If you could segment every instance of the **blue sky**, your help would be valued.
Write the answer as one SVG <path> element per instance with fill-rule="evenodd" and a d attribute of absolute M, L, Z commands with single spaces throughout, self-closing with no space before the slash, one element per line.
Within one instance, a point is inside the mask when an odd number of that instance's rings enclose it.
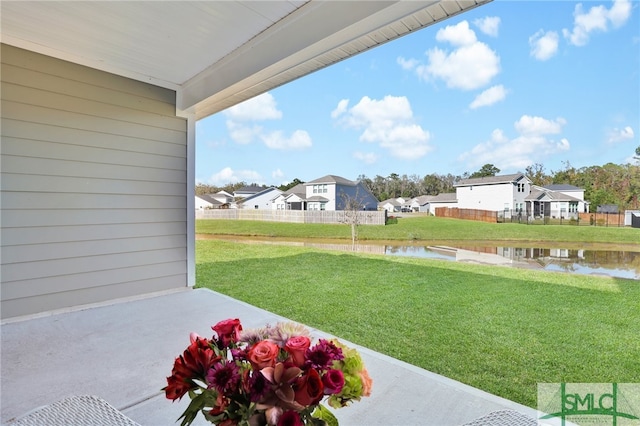
<path fill-rule="evenodd" d="M 640 2 L 626 0 L 604 1 L 496 1 L 403 37 L 302 78 L 196 123 L 196 182 L 220 186 L 241 181 L 277 186 L 295 179 L 309 181 L 332 173 L 352 180 L 363 174 L 371 178 L 393 174 L 423 176 L 434 173 L 459 175 L 477 170 L 489 162 L 505 173 L 523 172 L 529 164 L 543 164 L 547 172 L 562 170 L 567 161 L 574 167 L 633 162 L 633 154 L 640 141 Z"/>

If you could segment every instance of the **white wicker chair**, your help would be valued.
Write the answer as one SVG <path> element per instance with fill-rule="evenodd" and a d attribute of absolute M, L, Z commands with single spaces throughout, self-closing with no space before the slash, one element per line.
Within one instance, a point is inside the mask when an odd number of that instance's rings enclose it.
<path fill-rule="evenodd" d="M 129 418 L 108 403 L 102 399 L 95 396 L 84 395 L 67 398 L 62 400 L 36 409 L 16 419 L 8 424 L 8 426 L 141 426 Z"/>
<path fill-rule="evenodd" d="M 539 422 L 535 419 L 513 410 L 500 410 L 489 413 L 488 414 L 463 425 L 464 426 L 537 426 Z"/>

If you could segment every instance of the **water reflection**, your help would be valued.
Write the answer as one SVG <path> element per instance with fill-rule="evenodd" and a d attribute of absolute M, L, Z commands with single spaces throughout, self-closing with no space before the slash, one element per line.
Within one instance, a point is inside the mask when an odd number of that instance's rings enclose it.
<path fill-rule="evenodd" d="M 619 251 L 594 248 L 582 249 L 573 249 L 548 247 L 506 247 L 477 245 L 473 246 L 459 244 L 453 241 L 442 242 L 438 245 L 395 244 L 388 241 L 384 243 L 368 242 L 355 245 L 341 241 L 321 241 L 310 239 L 294 241 L 278 238 L 241 237 L 198 234 L 196 239 L 218 239 L 246 243 L 288 245 L 343 251 L 354 251 L 364 253 L 399 256 L 406 256 L 515 267 L 541 270 L 558 271 L 589 275 L 599 275 L 640 280 L 640 247 L 635 251 Z"/>
<path fill-rule="evenodd" d="M 640 252 L 623 251 L 591 250 L 555 248 L 484 247 L 422 246 L 386 245 L 385 254 L 392 255 L 451 260 L 463 262 L 508 266 L 542 270 L 559 271 L 581 274 L 602 275 L 623 278 L 640 279 Z"/>

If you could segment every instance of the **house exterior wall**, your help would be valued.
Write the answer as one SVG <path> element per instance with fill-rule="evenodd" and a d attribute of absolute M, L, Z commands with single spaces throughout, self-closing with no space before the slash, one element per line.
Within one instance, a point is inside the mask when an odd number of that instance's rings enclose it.
<path fill-rule="evenodd" d="M 433 201 L 428 204 L 428 211 L 431 215 L 435 215 L 436 211 L 435 213 L 436 208 L 443 207 L 459 207 L 459 206 L 457 202 L 435 202 Z"/>
<path fill-rule="evenodd" d="M 325 198 L 328 200 L 325 205 L 325 210 L 330 211 L 336 210 L 336 193 L 337 191 L 335 183 L 324 183 L 320 184 L 310 184 L 306 186 L 306 198 L 308 199 L 312 197 L 317 196 Z"/>
<path fill-rule="evenodd" d="M 334 193 L 337 193 L 337 197 L 333 197 L 334 205 L 334 210 L 344 210 L 346 201 L 349 199 L 354 199 L 363 206 L 363 210 L 377 210 L 378 200 L 366 189 L 362 183 L 358 182 L 355 186 L 337 185 Z"/>
<path fill-rule="evenodd" d="M 2 319 L 186 286 L 188 281 L 187 236 L 187 204 L 194 202 L 187 195 L 187 120 L 176 116 L 175 92 L 2 44 L 1 48 L 2 110 L 1 143 L 1 307 Z"/>
<path fill-rule="evenodd" d="M 521 204 L 524 210 L 525 198 L 530 194 L 530 185 L 528 181 L 524 181 L 524 190 L 519 192 L 517 184 L 509 183 L 463 186 L 455 188 L 458 201 L 457 207 L 468 209 L 475 209 L 495 211 L 503 211 L 506 209 L 512 210 L 517 208 Z"/>
<path fill-rule="evenodd" d="M 273 199 L 280 190 L 275 189 L 270 191 L 265 191 L 264 193 L 251 198 L 252 199 L 245 199 L 242 204 L 242 209 L 277 209 L 277 204 L 273 202 L 272 203 Z M 283 201 L 280 202 L 283 203 Z"/>
<path fill-rule="evenodd" d="M 210 208 L 214 205 L 213 204 L 196 196 L 195 199 L 195 209 L 198 210 Z"/>

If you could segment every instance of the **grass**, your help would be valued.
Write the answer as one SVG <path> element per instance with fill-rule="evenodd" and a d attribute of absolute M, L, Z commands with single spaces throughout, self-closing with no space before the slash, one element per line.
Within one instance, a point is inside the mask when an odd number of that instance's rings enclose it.
<path fill-rule="evenodd" d="M 197 284 L 325 331 L 415 365 L 535 408 L 537 382 L 640 382 L 640 301 L 640 283 L 636 281 L 465 264 L 434 260 L 337 253 L 290 246 L 259 245 L 204 240 L 196 242 Z"/>
<path fill-rule="evenodd" d="M 398 218 L 397 224 L 382 226 L 358 226 L 358 240 L 398 240 L 402 241 L 467 240 L 481 241 L 489 239 L 493 241 L 568 242 L 608 243 L 640 245 L 640 229 L 626 227 L 622 228 L 586 226 L 552 225 L 533 226 L 514 223 L 487 223 L 443 218 L 424 216 Z M 351 239 L 350 229 L 349 225 L 306 224 L 229 220 L 196 220 L 196 233 L 297 238 Z"/>

